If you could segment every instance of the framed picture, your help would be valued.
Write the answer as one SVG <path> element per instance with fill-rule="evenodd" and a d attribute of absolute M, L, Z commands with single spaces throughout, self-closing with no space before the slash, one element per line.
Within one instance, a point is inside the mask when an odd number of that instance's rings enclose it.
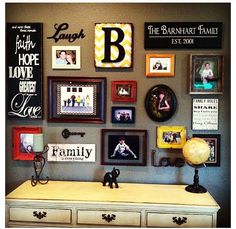
<path fill-rule="evenodd" d="M 80 69 L 81 60 L 80 59 L 80 46 L 52 46 L 52 68 L 55 69 Z"/>
<path fill-rule="evenodd" d="M 186 128 L 183 126 L 159 126 L 161 127 L 157 127 L 157 147 L 162 148 L 183 148 L 183 147 L 186 142 Z"/>
<path fill-rule="evenodd" d="M 174 76 L 175 64 L 175 55 L 173 54 L 146 54 L 146 76 L 151 77 L 172 77 Z"/>
<path fill-rule="evenodd" d="M 112 86 L 111 84 L 112 90 L 112 101 L 115 102 L 136 102 L 137 90 L 137 83 L 136 81 L 128 80 L 126 81 L 112 81 Z"/>
<path fill-rule="evenodd" d="M 171 118 L 174 114 L 176 110 L 177 104 L 177 99 L 175 94 L 168 86 L 160 84 L 153 87 L 149 90 L 146 96 L 145 101 L 145 108 L 148 115 L 151 119 L 158 122 L 162 122 L 167 120 Z"/>
<path fill-rule="evenodd" d="M 204 163 L 208 166 L 220 166 L 220 139 L 221 135 L 219 134 L 193 134 L 193 137 L 196 137 L 204 139 L 209 145 L 210 147 L 210 155 L 206 163 Z"/>
<path fill-rule="evenodd" d="M 147 130 L 143 130 L 135 129 L 136 130 L 128 129 L 101 129 L 101 165 L 125 165 L 142 166 L 146 166 L 147 143 Z"/>
<path fill-rule="evenodd" d="M 219 105 L 219 99 L 207 98 L 193 98 L 192 101 L 192 130 L 218 130 L 218 121 L 219 113 L 218 115 L 219 109 L 218 110 Z"/>
<path fill-rule="evenodd" d="M 131 68 L 133 65 L 133 25 L 130 23 L 96 23 L 95 26 L 95 67 L 100 68 Z"/>
<path fill-rule="evenodd" d="M 128 124 L 135 123 L 135 107 L 112 107 L 112 113 L 111 111 L 112 118 L 111 116 L 112 123 Z"/>
<path fill-rule="evenodd" d="M 105 123 L 106 97 L 106 78 L 76 77 L 48 77 L 48 122 L 69 122 L 90 123 L 97 124 L 101 123 Z"/>
<path fill-rule="evenodd" d="M 40 127 L 13 127 L 13 160 L 33 160 L 35 155 L 34 154 L 32 151 L 33 139 L 33 134 L 40 133 L 42 132 L 42 128 Z"/>
<path fill-rule="evenodd" d="M 224 59 L 222 55 L 208 54 L 203 54 L 197 55 L 193 54 L 195 55 L 190 55 L 190 83 L 189 88 L 190 94 L 222 94 L 223 92 L 224 75 L 223 68 L 223 61 Z"/>

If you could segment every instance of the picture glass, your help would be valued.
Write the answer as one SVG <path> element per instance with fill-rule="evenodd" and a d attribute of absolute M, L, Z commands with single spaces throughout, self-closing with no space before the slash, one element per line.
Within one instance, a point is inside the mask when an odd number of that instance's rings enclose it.
<path fill-rule="evenodd" d="M 150 58 L 150 73 L 163 73 L 170 72 L 171 70 L 171 58 Z"/>
<path fill-rule="evenodd" d="M 112 107 L 112 123 L 134 123 L 135 121 L 135 108 L 133 107 Z"/>
<path fill-rule="evenodd" d="M 20 152 L 23 153 L 30 153 L 32 151 L 33 139 L 33 134 L 21 133 L 20 136 Z"/>

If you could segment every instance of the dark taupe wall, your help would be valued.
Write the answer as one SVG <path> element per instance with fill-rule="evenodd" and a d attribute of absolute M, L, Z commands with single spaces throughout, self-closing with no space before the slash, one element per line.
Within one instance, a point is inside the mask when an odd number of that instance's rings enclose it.
<path fill-rule="evenodd" d="M 113 166 L 100 166 L 100 129 L 105 128 L 127 128 L 148 129 L 148 140 L 147 167 L 118 166 L 121 171 L 119 182 L 162 183 L 187 184 L 192 183 L 194 169 L 186 165 L 182 168 L 170 167 L 152 167 L 151 162 L 151 151 L 156 145 L 156 126 L 161 125 L 186 125 L 188 137 L 195 133 L 202 133 L 221 134 L 221 166 L 204 168 L 200 170 L 200 181 L 214 197 L 221 207 L 218 217 L 218 226 L 225 227 L 230 227 L 230 4 L 199 4 L 195 3 L 179 4 L 162 4 L 158 3 L 146 4 L 142 3 L 136 4 L 106 4 L 102 3 L 92 4 L 68 4 L 18 4 L 8 3 L 6 7 L 6 22 L 43 22 L 43 47 L 44 57 L 43 61 L 44 95 L 44 113 L 45 119 L 41 121 L 6 121 L 6 191 L 10 191 L 23 181 L 31 177 L 33 170 L 31 162 L 12 160 L 12 126 L 41 126 L 45 134 L 46 143 L 92 143 L 96 143 L 97 150 L 96 155 L 96 163 L 47 163 L 44 171 L 51 179 L 100 181 L 105 171 L 110 170 Z M 107 77 L 107 118 L 106 123 L 101 125 L 61 123 L 47 123 L 47 76 L 78 76 Z M 148 51 L 144 49 L 144 22 L 159 22 L 223 22 L 223 40 L 222 49 L 218 50 L 154 50 Z M 98 22 L 126 22 L 133 23 L 134 29 L 134 49 L 133 68 L 127 71 L 121 70 L 97 70 L 94 66 L 94 25 Z M 225 77 L 224 94 L 208 96 L 190 96 L 187 92 L 189 73 L 189 53 L 218 53 L 224 55 L 225 59 L 224 73 Z M 81 46 L 81 70 L 53 70 L 51 66 L 51 46 L 56 45 L 72 45 L 65 41 L 61 41 L 55 44 L 53 40 L 46 39 L 54 33 L 54 23 L 69 22 L 70 32 L 78 32 L 83 28 L 86 35 L 85 39 L 77 41 L 71 44 Z M 135 105 L 137 115 L 135 124 L 125 126 L 113 125 L 110 120 L 110 109 L 113 104 L 111 100 L 111 80 L 137 80 L 138 99 Z M 158 84 L 165 84 L 172 88 L 178 98 L 178 107 L 174 117 L 163 123 L 158 123 L 149 119 L 144 108 L 144 99 L 147 92 L 151 87 Z M 191 131 L 191 108 L 192 98 L 201 98 L 203 97 L 219 98 L 219 131 Z M 147 79 L 145 75 L 145 53 L 176 53 L 176 59 L 175 68 L 176 72 L 174 78 L 159 78 Z M 61 136 L 61 132 L 65 127 L 72 131 L 82 131 L 86 133 L 84 138 L 71 137 L 65 141 Z M 175 158 L 181 156 L 181 150 L 173 150 L 157 149 L 160 157 L 167 156 Z"/>

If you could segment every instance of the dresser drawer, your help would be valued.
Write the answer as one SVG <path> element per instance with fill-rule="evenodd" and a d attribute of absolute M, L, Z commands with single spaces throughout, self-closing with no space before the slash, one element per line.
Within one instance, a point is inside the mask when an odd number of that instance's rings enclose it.
<path fill-rule="evenodd" d="M 147 213 L 147 226 L 150 227 L 211 227 L 213 226 L 212 221 L 213 223 L 213 219 L 211 215 L 207 215 L 181 214 L 169 213 L 171 214 L 165 213 Z"/>
<path fill-rule="evenodd" d="M 79 224 L 92 225 L 105 225 L 130 226 L 135 226 L 139 227 L 140 225 L 140 220 L 141 216 L 140 212 L 132 212 L 120 211 L 116 211 L 110 210 L 112 211 L 92 210 L 78 210 L 77 219 L 77 223 Z"/>
<path fill-rule="evenodd" d="M 44 208 L 32 208 L 14 207 L 10 207 L 9 212 L 9 221 L 28 222 L 47 223 L 57 223 L 70 224 L 71 222 L 71 210 L 67 209 L 54 209 L 48 208 L 50 209 Z"/>

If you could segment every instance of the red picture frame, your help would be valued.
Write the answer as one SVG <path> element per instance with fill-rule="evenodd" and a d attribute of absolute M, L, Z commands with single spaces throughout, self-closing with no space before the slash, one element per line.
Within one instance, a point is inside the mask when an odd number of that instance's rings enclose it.
<path fill-rule="evenodd" d="M 40 133 L 42 132 L 42 128 L 40 127 L 13 127 L 13 160 L 33 160 L 35 155 L 34 154 L 33 152 L 29 152 L 25 147 L 33 143 L 32 140 L 32 134 Z"/>
<path fill-rule="evenodd" d="M 128 80 L 126 81 L 112 81 L 112 86 L 111 84 L 112 92 L 112 101 L 115 102 L 136 102 L 137 96 L 137 83 L 136 81 Z"/>

